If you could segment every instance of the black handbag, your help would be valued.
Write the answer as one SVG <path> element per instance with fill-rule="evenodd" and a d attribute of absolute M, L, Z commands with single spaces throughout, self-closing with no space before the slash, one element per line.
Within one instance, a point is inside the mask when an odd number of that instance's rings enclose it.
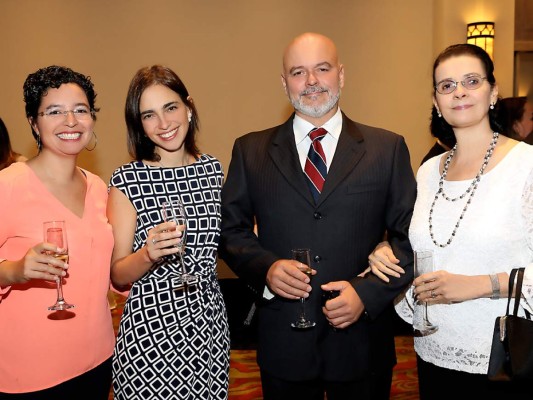
<path fill-rule="evenodd" d="M 488 372 L 488 378 L 493 381 L 520 381 L 533 379 L 533 321 L 529 312 L 525 311 L 527 319 L 517 315 L 520 301 L 524 271 L 525 268 L 512 269 L 509 279 L 509 291 L 506 315 L 496 318 L 494 329 Z M 514 286 L 515 276 L 517 276 L 516 289 L 516 296 L 514 300 L 514 305 L 513 314 L 509 314 L 509 310 Z"/>

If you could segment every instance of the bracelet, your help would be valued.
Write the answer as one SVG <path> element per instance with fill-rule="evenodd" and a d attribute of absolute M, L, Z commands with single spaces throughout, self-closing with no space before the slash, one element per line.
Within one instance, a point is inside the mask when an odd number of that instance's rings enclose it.
<path fill-rule="evenodd" d="M 489 276 L 491 281 L 492 289 L 492 295 L 490 298 L 494 300 L 500 298 L 500 285 L 499 281 L 498 276 L 497 274 L 490 274 Z"/>

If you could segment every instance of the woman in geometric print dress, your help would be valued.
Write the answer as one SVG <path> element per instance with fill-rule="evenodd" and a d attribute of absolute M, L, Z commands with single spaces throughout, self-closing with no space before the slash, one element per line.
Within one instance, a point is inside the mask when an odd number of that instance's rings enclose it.
<path fill-rule="evenodd" d="M 229 378 L 229 333 L 226 309 L 217 277 L 217 249 L 220 237 L 222 169 L 220 162 L 212 156 L 200 153 L 195 142 L 198 120 L 197 111 L 184 84 L 171 69 L 156 65 L 140 69 L 131 81 L 126 102 L 125 114 L 128 133 L 128 149 L 135 160 L 118 168 L 112 175 L 109 187 L 108 217 L 115 236 L 111 275 L 114 285 L 130 290 L 120 323 L 113 359 L 113 381 L 114 395 L 116 400 L 151 399 L 227 399 Z M 188 219 L 184 261 L 187 271 L 199 277 L 198 284 L 184 289 L 177 283 L 181 269 L 176 244 L 180 242 L 183 227 L 163 220 L 161 210 L 163 202 L 179 198 L 184 202 Z"/>

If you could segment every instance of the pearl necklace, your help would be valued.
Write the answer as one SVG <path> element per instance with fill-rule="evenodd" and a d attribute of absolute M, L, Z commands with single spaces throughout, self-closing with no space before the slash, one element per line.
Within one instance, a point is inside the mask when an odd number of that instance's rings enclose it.
<path fill-rule="evenodd" d="M 437 246 L 443 248 L 450 245 L 455 236 L 459 226 L 471 202 L 481 178 L 487 166 L 495 148 L 498 140 L 499 134 L 498 132 L 493 132 L 493 137 L 485 156 L 481 167 L 477 175 L 464 193 L 457 197 L 453 198 L 448 197 L 444 191 L 443 183 L 447 175 L 450 163 L 454 156 L 457 148 L 457 142 L 450 152 L 445 161 L 443 171 L 440 177 L 438 189 L 436 193 L 429 212 L 429 230 L 432 241 Z M 449 239 L 443 244 L 436 241 L 434 236 L 433 229 L 432 218 L 436 202 L 440 196 L 447 201 L 455 202 L 456 201 L 464 198 L 468 195 L 465 205 L 453 230 Z"/>

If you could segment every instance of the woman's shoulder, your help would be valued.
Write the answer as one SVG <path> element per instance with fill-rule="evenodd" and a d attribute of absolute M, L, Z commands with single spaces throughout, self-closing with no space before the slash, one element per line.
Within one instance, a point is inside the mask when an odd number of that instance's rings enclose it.
<path fill-rule="evenodd" d="M 206 153 L 203 153 L 199 155 L 199 160 L 201 160 L 213 162 L 219 162 L 219 160 L 214 156 L 210 154 Z"/>
<path fill-rule="evenodd" d="M 198 161 L 202 162 L 203 163 L 208 163 L 212 164 L 216 166 L 217 170 L 222 170 L 221 163 L 216 157 L 206 153 L 204 153 L 199 156 Z"/>
<path fill-rule="evenodd" d="M 11 181 L 17 181 L 20 177 L 24 175 L 28 175 L 30 171 L 29 167 L 23 162 L 16 162 L 5 168 L 0 171 L 0 181 L 6 182 Z"/>
<path fill-rule="evenodd" d="M 515 145 L 509 152 L 504 159 L 508 159 L 513 160 L 515 165 L 511 168 L 517 168 L 529 170 L 533 168 L 533 146 L 520 141 L 515 144 Z"/>
<path fill-rule="evenodd" d="M 519 149 L 526 154 L 532 154 L 533 152 L 533 145 L 521 141 L 516 145 L 518 149 Z"/>
<path fill-rule="evenodd" d="M 18 153 L 14 153 L 15 157 L 15 161 L 18 162 L 23 162 L 28 161 L 28 158 L 23 155 L 22 155 Z"/>
<path fill-rule="evenodd" d="M 14 163 L 0 171 L 0 203 L 3 207 L 8 204 L 15 206 L 18 200 L 12 201 L 18 197 L 18 195 L 23 194 L 31 190 L 35 191 L 40 190 L 40 186 L 38 185 L 34 188 L 36 182 L 32 180 L 32 170 L 24 163 Z"/>
<path fill-rule="evenodd" d="M 125 174 L 131 173 L 132 171 L 143 170 L 147 169 L 149 167 L 140 161 L 133 160 L 133 161 L 124 164 L 116 168 L 113 172 L 111 176 L 111 180 L 118 176 L 122 176 Z"/>
<path fill-rule="evenodd" d="M 419 168 L 417 172 L 417 180 L 423 177 L 430 176 L 435 174 L 439 175 L 439 171 L 442 158 L 447 156 L 449 152 L 445 152 L 434 156 L 425 161 Z"/>

